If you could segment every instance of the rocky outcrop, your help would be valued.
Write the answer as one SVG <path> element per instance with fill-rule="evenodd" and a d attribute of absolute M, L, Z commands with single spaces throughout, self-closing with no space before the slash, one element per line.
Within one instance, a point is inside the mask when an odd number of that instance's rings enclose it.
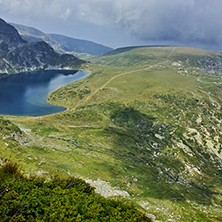
<path fill-rule="evenodd" d="M 0 17 L 0 39 L 6 43 L 10 45 L 17 46 L 20 44 L 28 43 L 26 41 L 22 39 L 18 32 L 12 25 L 8 24 L 3 20 Z"/>
<path fill-rule="evenodd" d="M 29 43 L 22 39 L 17 30 L 11 25 L 7 24 L 4 20 L 0 19 L 0 70 L 1 76 L 8 74 L 26 71 L 30 71 L 46 69 L 73 68 L 77 68 L 81 64 L 85 62 L 72 55 L 66 54 L 61 55 L 55 52 L 53 48 L 49 46 L 46 42 L 42 41 Z"/>
<path fill-rule="evenodd" d="M 0 57 L 2 57 L 6 56 L 8 52 L 27 43 L 26 41 L 22 39 L 17 30 L 11 25 L 7 24 L 4 20 L 0 19 Z"/>
<path fill-rule="evenodd" d="M 37 69 L 41 69 L 58 68 L 71 67 L 81 62 L 78 58 L 71 55 L 65 54 L 61 55 L 55 52 L 47 43 L 43 42 L 35 42 L 33 43 L 25 44 L 24 46 L 17 48 L 14 50 L 8 53 L 5 58 L 6 61 L 10 61 L 11 68 L 15 69 L 19 71 L 23 70 L 24 68 L 33 70 Z"/>
<path fill-rule="evenodd" d="M 222 75 L 222 55 L 218 54 L 219 55 L 206 56 L 197 60 L 197 65 L 199 65 L 206 73 L 211 74 L 215 74 Z"/>

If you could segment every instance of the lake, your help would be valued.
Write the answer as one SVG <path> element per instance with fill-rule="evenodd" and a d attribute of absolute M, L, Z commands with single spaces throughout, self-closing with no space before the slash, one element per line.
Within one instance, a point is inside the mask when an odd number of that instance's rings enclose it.
<path fill-rule="evenodd" d="M 47 103 L 47 99 L 49 92 L 61 87 L 72 82 L 82 79 L 89 75 L 90 73 L 85 71 L 65 70 L 51 70 L 49 71 L 41 71 L 15 74 L 3 79 L 0 79 L 0 114 L 3 115 L 28 116 L 39 116 L 51 114 L 59 112 L 66 110 L 64 107 L 57 106 Z"/>

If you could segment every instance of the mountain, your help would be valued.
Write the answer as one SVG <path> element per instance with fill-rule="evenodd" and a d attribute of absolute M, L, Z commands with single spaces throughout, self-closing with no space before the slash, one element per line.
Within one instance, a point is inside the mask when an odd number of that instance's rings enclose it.
<path fill-rule="evenodd" d="M 49 69 L 70 68 L 74 68 L 85 62 L 72 55 L 66 54 L 61 55 L 55 52 L 52 47 L 51 47 L 44 41 L 28 43 L 27 41 L 23 40 L 16 29 L 11 25 L 6 23 L 4 20 L 0 19 L 0 69 L 1 75 L 7 74 L 20 72 L 25 71 L 30 71 L 42 69 Z"/>
<path fill-rule="evenodd" d="M 106 197 L 123 199 L 149 215 L 156 221 L 195 221 L 199 222 L 208 221 L 222 221 L 222 138 L 221 134 L 222 124 L 222 75 L 221 70 L 222 53 L 192 48 L 178 47 L 136 47 L 118 50 L 112 54 L 93 58 L 84 67 L 92 73 L 86 78 L 63 87 L 51 93 L 48 98 L 48 102 L 66 107 L 66 111 L 47 116 L 33 118 L 9 117 L 4 117 L 4 124 L 0 125 L 0 150 L 2 158 L 9 158 L 21 164 L 21 168 L 26 175 L 38 174 L 50 179 L 50 174 L 69 175 L 82 178 L 95 187 L 95 191 Z"/>
<path fill-rule="evenodd" d="M 35 28 L 30 27 L 22 25 L 11 23 L 18 31 L 22 38 L 28 42 L 33 42 L 44 41 L 48 43 L 56 52 L 61 53 L 65 53 L 65 51 L 61 48 L 60 44 L 48 35 Z"/>
<path fill-rule="evenodd" d="M 95 56 L 104 54 L 113 50 L 112 48 L 99 44 L 95 43 L 91 41 L 83 40 L 78 39 L 56 34 L 46 34 L 42 32 L 37 29 L 31 27 L 15 24 L 11 24 L 16 28 L 22 37 L 24 39 L 29 42 L 33 42 L 37 41 L 42 40 L 46 42 L 58 52 L 61 53 L 67 52 L 82 53 L 80 54 L 86 53 L 91 55 L 95 55 Z"/>
<path fill-rule="evenodd" d="M 101 55 L 108 52 L 113 50 L 112 48 L 104 46 L 100 44 L 95 43 L 90 41 L 82 40 L 77 39 L 68 37 L 61 35 L 53 34 L 48 35 L 51 37 L 60 44 L 62 49 L 66 51 L 72 51 L 80 53 L 87 53 L 93 55 Z"/>
<path fill-rule="evenodd" d="M 142 66 L 153 61 L 165 59 L 166 52 L 171 47 L 167 46 L 134 46 L 130 47 L 118 48 L 112 51 L 107 53 L 100 57 L 91 58 L 91 62 L 98 64 L 108 65 L 123 66 Z M 168 57 L 174 60 L 175 64 L 180 66 L 182 62 L 187 65 L 193 67 L 198 68 L 209 74 L 222 75 L 222 53 L 220 52 L 200 49 L 196 48 L 180 47 L 175 47 L 175 49 L 181 48 L 180 53 L 173 53 Z M 150 56 L 143 53 L 137 53 L 147 51 L 151 52 Z M 158 50 L 158 59 L 154 52 Z M 149 58 L 149 61 L 146 59 Z"/>
<path fill-rule="evenodd" d="M 14 27 L 6 23 L 4 20 L 0 19 L 0 56 L 2 57 L 6 56 L 7 53 L 17 47 L 22 46 L 26 43 L 26 41 L 22 39 L 18 32 L 17 31 Z"/>
<path fill-rule="evenodd" d="M 58 89 L 49 94 L 48 102 L 68 108 L 64 112 L 38 117 L 24 117 L 4 116 L 0 118 L 0 153 L 2 159 L 10 159 L 21 164 L 21 168 L 24 174 L 41 176 L 50 181 L 52 175 L 74 176 L 82 178 L 95 187 L 95 191 L 106 197 L 122 199 L 128 203 L 132 203 L 156 221 L 179 221 L 183 222 L 192 221 L 222 221 L 222 110 L 222 53 L 193 48 L 179 47 L 131 47 L 118 49 L 114 52 L 92 58 L 89 63 L 80 67 L 88 70 L 92 73 L 86 78 Z M 23 41 L 12 27 L 6 27 L 3 21 L 1 46 L 2 54 L 7 53 L 2 62 L 15 59 L 14 65 L 23 61 L 30 61 L 22 55 L 30 52 L 46 61 L 54 64 L 58 61 L 52 57 L 55 52 L 46 44 L 36 42 L 28 43 Z M 11 193 L 12 181 L 6 181 L 1 193 L 6 193 L 6 187 Z M 14 212 L 18 212 L 25 210 L 28 202 L 24 202 L 20 207 L 15 208 Z M 7 38 L 8 33 L 13 33 L 11 39 Z M 29 56 L 32 62 L 34 61 L 35 56 Z"/>

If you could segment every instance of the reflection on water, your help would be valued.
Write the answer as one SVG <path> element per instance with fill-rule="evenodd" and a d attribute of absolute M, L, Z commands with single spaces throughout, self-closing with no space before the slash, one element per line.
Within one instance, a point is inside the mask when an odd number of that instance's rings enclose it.
<path fill-rule="evenodd" d="M 81 79 L 89 75 L 89 72 L 82 71 L 66 70 L 54 70 L 50 71 L 41 71 L 37 72 L 23 73 L 12 75 L 7 78 L 0 80 L 0 114 L 9 115 L 33 116 L 37 116 L 50 114 L 58 112 L 65 110 L 64 107 L 55 106 L 51 104 L 47 103 L 46 98 L 47 100 L 48 93 L 62 86 L 67 84 Z"/>

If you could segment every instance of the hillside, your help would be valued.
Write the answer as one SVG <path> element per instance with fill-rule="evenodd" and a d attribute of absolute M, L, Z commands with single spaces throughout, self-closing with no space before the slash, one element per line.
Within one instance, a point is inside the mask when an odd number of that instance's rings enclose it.
<path fill-rule="evenodd" d="M 55 177 L 46 182 L 44 178 L 37 178 L 33 177 L 28 179 L 22 175 L 18 168 L 18 165 L 7 161 L 4 163 L 0 158 L 0 175 L 1 179 L 0 190 L 0 220 L 5 221 L 74 221 L 120 221 L 118 220 L 127 221 L 150 222 L 151 220 L 137 210 L 131 205 L 118 201 L 107 200 L 94 192 L 94 188 L 91 187 L 81 179 L 70 177 L 66 179 Z M 1 166 L 1 162 L 3 162 L 3 166 Z"/>
<path fill-rule="evenodd" d="M 53 34 L 46 34 L 37 29 L 31 27 L 15 24 L 11 24 L 18 30 L 23 39 L 24 39 L 29 42 L 34 42 L 42 40 L 46 42 L 52 47 L 59 53 L 72 53 L 76 54 L 76 52 L 79 57 L 87 57 L 87 55 L 85 54 L 95 55 L 95 56 L 104 54 L 113 50 L 112 48 L 99 44 L 95 43 L 91 41 L 84 40 L 68 37 L 63 35 Z"/>
<path fill-rule="evenodd" d="M 221 121 L 222 113 L 221 104 L 222 100 L 221 59 L 221 53 L 191 48 L 175 47 L 145 47 L 125 49 L 112 54 L 98 57 L 91 60 L 91 64 L 82 64 L 81 69 L 91 71 L 91 75 L 85 79 L 65 86 L 51 93 L 48 99 L 51 103 L 69 108 L 64 112 L 42 117 L 2 117 L 6 126 L 1 125 L 0 138 L 1 154 L 2 158 L 9 158 L 20 163 L 25 174 L 49 175 L 56 172 L 66 175 L 80 177 L 96 187 L 95 191 L 106 197 L 113 198 L 117 196 L 122 197 L 135 204 L 138 208 L 143 210 L 155 220 L 160 221 L 222 221 L 222 153 Z"/>
<path fill-rule="evenodd" d="M 4 20 L 0 19 L 0 56 L 2 57 L 6 56 L 9 51 L 14 49 L 15 48 L 23 45 L 26 44 L 26 41 L 22 39 L 20 35 L 18 33 L 16 29 L 12 26 L 6 23 Z"/>
<path fill-rule="evenodd" d="M 72 55 L 66 54 L 61 55 L 57 53 L 46 43 L 42 41 L 38 42 L 29 43 L 22 39 L 17 30 L 11 25 L 5 22 L 4 20 L 0 19 L 0 77 L 9 74 L 27 71 L 31 71 L 43 69 L 51 69 L 68 68 L 72 69 L 73 68 L 77 68 L 81 64 L 85 62 Z"/>
<path fill-rule="evenodd" d="M 61 35 L 55 34 L 49 34 L 50 38 L 51 37 L 60 44 L 62 49 L 65 51 L 72 52 L 72 51 L 80 53 L 87 53 L 91 55 L 101 55 L 108 52 L 113 50 L 112 48 L 99 44 L 89 41 L 77 39 Z"/>

